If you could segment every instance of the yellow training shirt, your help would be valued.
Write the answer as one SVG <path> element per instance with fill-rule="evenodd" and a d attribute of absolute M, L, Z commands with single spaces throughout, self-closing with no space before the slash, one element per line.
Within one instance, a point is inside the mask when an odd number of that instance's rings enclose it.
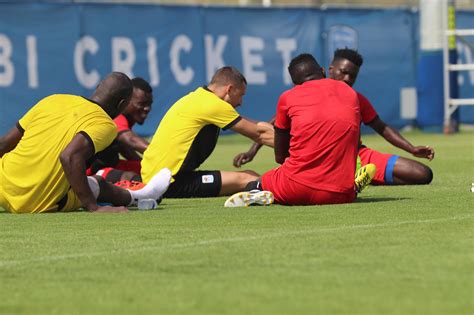
<path fill-rule="evenodd" d="M 26 212 L 30 213 L 52 211 L 57 209 L 57 202 L 68 192 L 70 185 L 66 178 L 59 159 L 61 153 L 68 145 L 76 134 L 83 133 L 93 144 L 96 153 L 110 145 L 116 135 L 116 126 L 113 121 L 100 106 L 80 96 L 68 95 L 53 95 L 43 99 L 27 112 L 19 121 L 18 128 L 24 132 L 22 137 L 16 148 L 4 155 L 0 160 L 0 206 L 14 212 Z"/>
<path fill-rule="evenodd" d="M 241 119 L 233 106 L 218 97 L 212 92 L 204 88 L 200 87 L 177 101 L 167 112 L 160 123 L 149 146 L 144 153 L 141 168 L 142 179 L 146 183 L 158 172 L 165 167 L 169 168 L 174 176 L 183 169 L 183 161 L 187 164 L 186 170 L 192 170 L 198 167 L 210 154 L 215 146 L 220 129 L 228 129 Z"/>

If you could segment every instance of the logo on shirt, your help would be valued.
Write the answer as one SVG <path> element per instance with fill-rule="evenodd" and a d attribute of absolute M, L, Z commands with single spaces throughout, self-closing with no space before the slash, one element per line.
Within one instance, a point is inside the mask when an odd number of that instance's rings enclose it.
<path fill-rule="evenodd" d="M 214 181 L 214 176 L 212 175 L 203 175 L 202 178 L 202 183 L 206 184 L 207 183 L 213 183 Z"/>

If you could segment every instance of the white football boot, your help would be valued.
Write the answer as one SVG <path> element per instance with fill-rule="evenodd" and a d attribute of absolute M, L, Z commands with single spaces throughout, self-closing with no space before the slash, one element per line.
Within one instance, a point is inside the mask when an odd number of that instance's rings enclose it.
<path fill-rule="evenodd" d="M 247 207 L 251 205 L 271 205 L 274 201 L 274 197 L 272 192 L 268 191 L 253 190 L 248 192 L 242 192 L 236 193 L 230 197 L 225 201 L 224 207 Z"/>

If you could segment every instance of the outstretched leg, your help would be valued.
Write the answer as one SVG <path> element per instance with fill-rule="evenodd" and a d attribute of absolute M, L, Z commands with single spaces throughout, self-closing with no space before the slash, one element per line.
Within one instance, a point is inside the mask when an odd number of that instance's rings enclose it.
<path fill-rule="evenodd" d="M 256 172 L 249 170 L 245 171 L 236 172 L 234 171 L 221 171 L 221 181 L 222 179 L 221 188 L 219 194 L 221 196 L 231 195 L 237 192 L 240 192 L 244 190 L 249 182 L 255 181 L 260 177 Z"/>
<path fill-rule="evenodd" d="M 168 169 L 164 168 L 154 176 L 146 186 L 138 190 L 128 190 L 114 185 L 107 182 L 100 176 L 94 176 L 95 179 L 99 186 L 99 190 L 97 200 L 100 202 L 106 202 L 118 206 L 136 205 L 139 199 L 152 199 L 159 200 L 166 191 L 169 185 L 171 177 L 171 173 Z M 91 182 L 89 180 L 89 184 L 91 187 Z M 92 186 L 91 188 L 93 191 L 95 190 Z"/>

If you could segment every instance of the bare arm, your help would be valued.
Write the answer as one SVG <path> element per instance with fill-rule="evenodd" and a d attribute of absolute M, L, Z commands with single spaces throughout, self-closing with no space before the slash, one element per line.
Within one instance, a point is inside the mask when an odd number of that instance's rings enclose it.
<path fill-rule="evenodd" d="M 115 207 L 107 206 L 101 207 L 97 205 L 97 202 L 88 184 L 86 173 L 86 160 L 87 160 L 94 155 L 94 150 L 93 145 L 84 134 L 78 133 L 60 155 L 60 160 L 67 179 L 73 190 L 81 201 L 83 207 L 90 211 L 109 212 L 126 211 L 127 209 L 123 207 Z"/>
<path fill-rule="evenodd" d="M 9 132 L 2 137 L 0 137 L 0 156 L 1 158 L 4 154 L 9 152 L 15 148 L 21 139 L 23 135 L 23 132 L 17 127 L 13 127 L 13 128 L 9 130 Z"/>
<path fill-rule="evenodd" d="M 276 127 L 275 128 L 275 148 L 274 146 L 275 158 L 276 162 L 280 164 L 283 164 L 286 158 L 289 157 L 289 151 L 291 135 L 290 134 L 290 130 L 280 129 Z"/>
<path fill-rule="evenodd" d="M 390 143 L 395 146 L 410 153 L 416 157 L 425 158 L 431 161 L 434 157 L 434 149 L 428 146 L 414 146 L 406 139 L 396 130 L 391 127 L 384 122 L 377 116 L 373 121 L 368 124 L 372 128 L 385 139 Z"/>
<path fill-rule="evenodd" d="M 249 138 L 258 143 L 272 147 L 274 146 L 274 133 L 273 126 L 265 122 L 260 122 L 256 123 L 252 121 L 245 118 L 243 118 L 230 128 L 230 129 L 245 136 Z"/>
<path fill-rule="evenodd" d="M 118 149 L 120 154 L 127 160 L 141 160 L 141 156 L 135 150 L 120 142 L 119 144 L 119 148 Z"/>
<path fill-rule="evenodd" d="M 149 142 L 147 141 L 130 130 L 131 131 L 126 131 L 119 134 L 117 138 L 117 139 L 122 145 L 132 149 L 133 150 L 142 153 L 145 151 L 149 144 Z"/>
<path fill-rule="evenodd" d="M 247 152 L 240 153 L 235 156 L 233 160 L 233 165 L 236 167 L 240 167 L 244 164 L 248 163 L 253 160 L 253 159 L 263 145 L 255 141 Z M 268 123 L 273 125 L 275 121 L 276 117 L 275 115 Z"/>

